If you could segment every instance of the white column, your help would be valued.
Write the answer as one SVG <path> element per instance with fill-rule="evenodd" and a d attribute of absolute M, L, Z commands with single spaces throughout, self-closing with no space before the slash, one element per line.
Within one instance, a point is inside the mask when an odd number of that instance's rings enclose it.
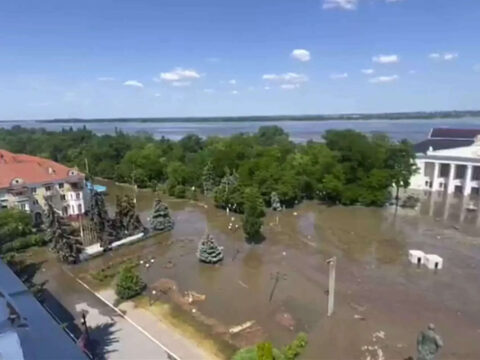
<path fill-rule="evenodd" d="M 434 167 L 432 183 L 432 190 L 435 191 L 437 190 L 438 186 L 437 182 L 439 170 L 439 164 L 438 162 L 434 162 Z"/>
<path fill-rule="evenodd" d="M 466 178 L 465 176 L 464 187 L 464 195 L 466 196 L 470 195 L 471 191 L 471 182 L 472 178 L 473 166 L 471 165 L 467 165 Z"/>
<path fill-rule="evenodd" d="M 450 169 L 448 181 L 448 194 L 450 194 L 454 192 L 454 177 L 456 165 L 452 163 L 450 165 Z"/>

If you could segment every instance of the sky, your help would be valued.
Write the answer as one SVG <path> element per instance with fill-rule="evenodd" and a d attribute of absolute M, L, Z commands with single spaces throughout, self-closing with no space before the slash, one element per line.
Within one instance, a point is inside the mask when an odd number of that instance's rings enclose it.
<path fill-rule="evenodd" d="M 480 109 L 480 0 L 157 0 L 23 0 L 0 2 L 0 120 L 71 118 L 218 116 L 341 113 Z"/>

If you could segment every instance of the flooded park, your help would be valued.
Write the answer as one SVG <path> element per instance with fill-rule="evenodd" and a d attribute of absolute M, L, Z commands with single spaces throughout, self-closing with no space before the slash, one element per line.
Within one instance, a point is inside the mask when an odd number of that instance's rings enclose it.
<path fill-rule="evenodd" d="M 229 344 L 232 349 L 267 340 L 280 347 L 291 341 L 299 331 L 308 333 L 309 343 L 302 359 L 365 359 L 370 345 L 379 346 L 387 359 L 406 359 L 416 354 L 416 336 L 430 323 L 434 323 L 446 343 L 442 351 L 442 359 L 480 359 L 480 316 L 478 301 L 480 290 L 480 244 L 478 240 L 480 225 L 477 213 L 465 211 L 466 200 L 433 194 L 423 197 L 417 210 L 382 208 L 327 206 L 310 201 L 278 213 L 269 212 L 264 220 L 265 241 L 256 245 L 246 244 L 241 227 L 241 217 L 215 208 L 211 202 L 162 198 L 168 205 L 175 222 L 174 230 L 112 252 L 74 267 L 72 271 L 93 286 L 100 286 L 91 275 L 110 265 L 131 259 L 142 260 L 139 270 L 150 291 L 161 283 L 175 287 L 179 295 L 188 292 L 204 295 L 204 300 L 179 307 L 178 312 L 218 343 Z M 225 257 L 218 265 L 201 264 L 196 257 L 198 242 L 206 233 L 211 234 L 223 249 Z M 444 260 L 444 268 L 436 271 L 410 264 L 407 259 L 409 248 L 440 255 Z M 327 317 L 328 266 L 325 261 L 333 256 L 337 257 L 335 307 L 333 316 Z M 140 190 L 137 194 L 137 208 L 145 224 L 150 215 L 155 196 L 150 190 Z M 115 195 L 133 191 L 131 187 L 102 181 L 108 187 L 107 204 L 110 211 L 115 211 Z M 248 322 L 255 322 L 248 329 L 232 334 L 231 328 Z M 173 300 L 159 292 L 153 301 L 168 302 Z M 219 356 L 230 356 L 228 346 L 224 346 Z"/>

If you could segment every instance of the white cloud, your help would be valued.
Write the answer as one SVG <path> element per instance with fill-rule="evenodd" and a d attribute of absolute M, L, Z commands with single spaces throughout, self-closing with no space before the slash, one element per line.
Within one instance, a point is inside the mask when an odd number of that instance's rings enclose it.
<path fill-rule="evenodd" d="M 362 69 L 361 72 L 366 75 L 370 75 L 374 73 L 376 71 L 373 69 Z"/>
<path fill-rule="evenodd" d="M 177 87 L 187 87 L 191 85 L 191 82 L 189 81 L 173 81 L 171 84 L 172 86 Z"/>
<path fill-rule="evenodd" d="M 155 81 L 159 82 L 163 80 L 163 81 L 174 82 L 184 80 L 192 80 L 200 78 L 200 74 L 194 70 L 192 69 L 184 69 L 180 67 L 178 67 L 173 70 L 169 72 L 164 72 L 160 73 L 160 75 L 156 77 L 154 77 L 154 81 Z"/>
<path fill-rule="evenodd" d="M 381 76 L 373 78 L 372 78 L 368 81 L 371 83 L 386 83 L 393 82 L 399 79 L 399 76 L 397 75 L 392 75 L 390 76 Z"/>
<path fill-rule="evenodd" d="M 145 86 L 140 82 L 136 80 L 128 80 L 124 82 L 123 85 L 128 86 L 142 88 Z"/>
<path fill-rule="evenodd" d="M 306 62 L 310 61 L 311 57 L 310 53 L 308 50 L 304 49 L 294 49 L 291 53 L 291 57 L 302 62 Z"/>
<path fill-rule="evenodd" d="M 448 52 L 446 52 L 442 54 L 440 53 L 433 53 L 429 54 L 429 58 L 433 60 L 440 60 L 447 61 L 451 61 L 459 57 L 458 53 Z"/>
<path fill-rule="evenodd" d="M 267 91 L 271 89 L 269 86 L 265 86 L 264 89 L 265 90 Z"/>
<path fill-rule="evenodd" d="M 306 75 L 302 74 L 295 73 L 289 72 L 290 73 L 278 74 L 263 74 L 262 79 L 269 81 L 273 81 L 289 83 L 303 83 L 308 81 L 308 77 Z"/>
<path fill-rule="evenodd" d="M 161 93 L 155 93 L 154 96 L 157 97 L 161 97 Z"/>
<path fill-rule="evenodd" d="M 476 72 L 480 72 L 480 62 L 479 64 L 475 64 L 473 67 L 473 70 Z"/>
<path fill-rule="evenodd" d="M 399 58 L 398 55 L 392 54 L 390 55 L 382 55 L 374 56 L 372 59 L 372 61 L 377 63 L 384 64 L 398 63 L 399 62 Z"/>
<path fill-rule="evenodd" d="M 404 1 L 402 0 L 384 0 L 388 3 L 392 3 Z"/>
<path fill-rule="evenodd" d="M 202 92 L 209 93 L 214 93 L 215 92 L 214 89 L 207 88 L 202 90 L 204 91 Z"/>
<path fill-rule="evenodd" d="M 237 90 L 233 90 L 232 92 L 231 90 L 231 94 L 235 95 L 239 93 L 238 92 Z"/>
<path fill-rule="evenodd" d="M 249 86 L 248 89 L 248 91 L 254 91 L 255 89 L 255 87 L 251 86 Z"/>
<path fill-rule="evenodd" d="M 330 78 L 334 80 L 341 79 L 349 78 L 348 77 L 348 73 L 334 73 L 330 75 Z"/>
<path fill-rule="evenodd" d="M 97 80 L 100 81 L 113 81 L 116 79 L 112 77 L 98 77 Z"/>
<path fill-rule="evenodd" d="M 284 84 L 280 85 L 280 88 L 286 90 L 291 90 L 299 88 L 301 86 L 297 83 L 293 83 L 295 84 Z"/>
<path fill-rule="evenodd" d="M 412 75 L 415 74 L 416 74 L 416 70 L 410 70 L 408 73 Z"/>
<path fill-rule="evenodd" d="M 236 85 L 237 83 L 238 82 L 234 79 L 232 79 L 227 82 L 232 85 Z"/>
<path fill-rule="evenodd" d="M 333 9 L 337 8 L 347 10 L 354 10 L 356 9 L 358 4 L 358 0 L 324 0 L 323 5 L 323 9 Z"/>
<path fill-rule="evenodd" d="M 456 59 L 459 56 L 458 53 L 445 53 L 444 56 L 444 60 L 448 61 Z"/>

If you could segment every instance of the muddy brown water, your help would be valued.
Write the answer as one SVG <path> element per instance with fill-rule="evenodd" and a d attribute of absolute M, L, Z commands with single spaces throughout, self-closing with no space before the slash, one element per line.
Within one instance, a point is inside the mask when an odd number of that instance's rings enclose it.
<path fill-rule="evenodd" d="M 149 268 L 140 267 L 141 275 L 149 285 L 163 278 L 175 279 L 181 291 L 193 290 L 206 296 L 206 300 L 196 304 L 199 312 L 229 327 L 253 320 L 262 327 L 267 338 L 279 347 L 292 340 L 297 332 L 304 331 L 309 334 L 309 344 L 303 356 L 307 359 L 361 359 L 365 357 L 362 346 L 375 344 L 371 336 L 378 331 L 385 331 L 385 339 L 376 340 L 388 359 L 404 359 L 415 354 L 415 344 L 418 331 L 433 321 L 445 341 L 441 359 L 480 359 L 480 233 L 478 215 L 464 210 L 467 204 L 465 200 L 434 195 L 422 200 L 418 211 L 352 207 L 329 207 L 313 202 L 306 202 L 282 213 L 269 213 L 264 222 L 265 241 L 259 245 L 246 245 L 241 229 L 235 232 L 228 230 L 229 223 L 242 225 L 240 216 L 223 212 L 207 202 L 208 209 L 196 202 L 164 198 L 170 208 L 176 224 L 172 232 L 160 235 L 141 243 L 126 247 L 79 266 L 77 272 L 93 272 L 113 259 L 135 255 L 147 260 L 154 259 Z M 195 255 L 198 241 L 207 232 L 211 233 L 224 249 L 225 258 L 221 264 L 214 266 L 199 263 Z M 444 258 L 444 268 L 436 272 L 408 264 L 407 257 L 408 249 L 419 249 L 429 253 L 436 253 Z M 328 268 L 325 261 L 332 256 L 337 256 L 337 284 L 335 311 L 332 317 L 326 317 L 328 278 Z M 137 206 L 145 223 L 150 213 L 154 196 L 146 190 L 137 192 Z M 130 187 L 104 182 L 108 187 L 107 205 L 113 212 L 116 194 L 133 191 Z M 278 323 L 276 317 L 285 312 L 289 313 L 295 322 L 293 331 Z M 271 303 L 269 298 L 277 271 L 280 277 Z M 175 264 L 171 269 L 164 266 L 170 261 Z"/>

